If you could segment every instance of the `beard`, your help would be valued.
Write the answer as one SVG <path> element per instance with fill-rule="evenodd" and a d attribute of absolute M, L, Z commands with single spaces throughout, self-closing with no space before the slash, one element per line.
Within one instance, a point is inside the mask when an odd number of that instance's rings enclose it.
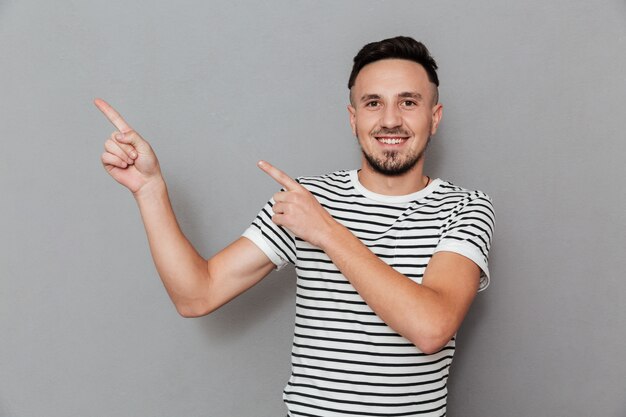
<path fill-rule="evenodd" d="M 417 150 L 407 155 L 403 155 L 398 151 L 384 151 L 381 157 L 377 157 L 368 153 L 361 147 L 362 153 L 369 165 L 376 172 L 388 176 L 400 176 L 410 171 L 421 160 L 430 141 L 430 136 L 429 136 L 425 145 L 421 150 Z"/>

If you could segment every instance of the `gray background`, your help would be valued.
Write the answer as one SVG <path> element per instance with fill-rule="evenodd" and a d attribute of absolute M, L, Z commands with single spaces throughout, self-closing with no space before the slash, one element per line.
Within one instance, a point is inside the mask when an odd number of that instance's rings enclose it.
<path fill-rule="evenodd" d="M 346 82 L 353 56 L 364 43 L 403 33 L 426 42 L 440 65 L 444 122 L 428 153 L 427 173 L 491 194 L 497 208 L 498 224 L 491 259 L 492 285 L 480 294 L 459 334 L 457 355 L 450 384 L 450 417 L 529 416 L 626 416 L 625 384 L 626 258 L 623 254 L 626 241 L 624 142 L 626 95 L 626 3 L 622 0 L 422 2 L 410 1 L 271 1 L 267 2 L 35 1 L 0 1 L 0 124 L 1 128 L 0 203 L 0 416 L 284 416 L 280 392 L 288 376 L 295 289 L 292 268 L 275 274 L 210 317 L 185 320 L 176 314 L 154 270 L 134 199 L 105 173 L 98 160 L 112 128 L 91 103 L 94 96 L 108 99 L 157 150 L 181 226 L 200 252 L 207 257 L 239 236 L 277 186 L 254 166 L 258 159 L 268 159 L 292 175 L 309 175 L 359 166 L 359 151 L 348 127 Z"/>

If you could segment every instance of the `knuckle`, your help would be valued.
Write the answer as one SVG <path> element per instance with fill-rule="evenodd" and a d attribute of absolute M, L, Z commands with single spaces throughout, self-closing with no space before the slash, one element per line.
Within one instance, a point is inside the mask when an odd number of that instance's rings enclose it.
<path fill-rule="evenodd" d="M 133 146 L 128 144 L 120 143 L 120 145 L 121 149 L 127 153 L 133 150 L 134 149 Z"/>
<path fill-rule="evenodd" d="M 140 135 L 134 130 L 127 131 L 124 135 L 129 138 L 136 139 L 141 139 Z"/>

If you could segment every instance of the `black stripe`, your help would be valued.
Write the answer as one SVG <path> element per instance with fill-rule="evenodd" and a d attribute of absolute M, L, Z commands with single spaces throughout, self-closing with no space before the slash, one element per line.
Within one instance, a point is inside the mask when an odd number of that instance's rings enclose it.
<path fill-rule="evenodd" d="M 318 366 L 308 365 L 293 363 L 292 366 L 301 368 L 312 369 L 328 372 L 355 375 L 359 375 L 375 377 L 421 377 L 421 376 L 434 374 L 442 372 L 445 369 L 449 368 L 449 365 L 446 365 L 438 369 L 421 372 L 403 373 L 384 373 L 366 372 L 350 370 L 339 370 L 335 368 L 330 368 Z"/>
<path fill-rule="evenodd" d="M 349 385 L 384 387 L 392 388 L 409 387 L 417 387 L 417 386 L 433 384 L 447 379 L 447 375 L 441 375 L 439 378 L 430 380 L 421 379 L 418 381 L 403 383 L 387 383 L 376 381 L 378 382 L 369 382 L 361 380 L 352 381 L 344 378 L 340 379 L 304 374 L 300 374 L 296 372 L 292 372 L 292 376 L 303 378 L 324 381 L 340 384 Z"/>
<path fill-rule="evenodd" d="M 295 387 L 311 388 L 317 390 L 331 392 L 361 396 L 393 397 L 409 397 L 430 394 L 447 389 L 446 384 L 437 388 L 421 391 L 415 391 L 413 392 L 407 391 L 395 393 L 386 393 L 366 391 L 361 392 L 353 390 L 347 390 L 325 387 L 309 384 L 288 382 L 287 385 Z M 445 378 L 443 377 L 438 379 L 441 380 Z"/>
<path fill-rule="evenodd" d="M 296 267 L 297 271 L 305 271 L 322 272 L 334 274 L 341 274 L 341 273 L 335 266 L 335 269 L 329 269 L 321 268 L 317 267 L 317 268 L 308 267 L 304 267 L 298 264 Z"/>
<path fill-rule="evenodd" d="M 296 256 L 295 247 L 295 242 L 291 236 L 287 233 L 285 229 L 272 223 L 274 227 L 268 224 L 260 215 L 256 217 L 261 221 L 268 231 L 272 231 L 283 243 L 284 247 L 278 245 L 273 241 L 271 242 L 275 244 L 276 248 L 283 252 L 285 247 L 294 255 L 289 257 L 286 253 L 285 258 L 289 259 L 294 264 L 293 260 Z M 262 211 L 271 221 L 271 217 L 267 211 L 264 208 Z M 286 238 L 281 234 L 277 233 L 280 231 L 288 237 Z M 265 233 L 265 231 L 262 227 L 260 230 Z M 290 244 L 286 241 L 289 240 Z"/>
<path fill-rule="evenodd" d="M 298 284 L 297 287 L 298 288 L 305 290 L 317 292 L 325 292 L 343 294 L 358 296 L 358 292 L 355 290 L 342 290 L 326 288 L 309 287 Z"/>
<path fill-rule="evenodd" d="M 486 258 L 486 254 L 483 247 L 474 242 L 474 241 L 458 237 L 454 236 L 447 236 L 446 239 L 451 239 L 459 241 L 464 241 L 469 243 L 473 245 L 481 251 L 482 256 Z"/>
<path fill-rule="evenodd" d="M 325 351 L 341 353 L 346 353 L 358 355 L 374 356 L 383 357 L 423 357 L 428 355 L 426 353 L 420 352 L 415 351 L 410 353 L 389 353 L 373 352 L 361 350 L 345 349 L 322 347 L 311 345 L 301 344 L 294 342 L 292 346 L 298 347 L 304 349 L 308 349 Z M 454 350 L 454 347 L 448 347 L 444 350 Z"/>
<path fill-rule="evenodd" d="M 345 329 L 326 327 L 322 327 L 300 324 L 296 322 L 295 327 L 305 329 L 318 330 L 326 332 L 337 332 L 344 333 L 361 334 L 370 336 L 391 337 L 402 337 L 394 332 L 388 332 L 384 333 L 380 332 L 372 332 L 357 330 L 349 329 Z"/>
<path fill-rule="evenodd" d="M 377 403 L 361 401 L 347 400 L 340 400 L 336 398 L 330 399 L 328 397 L 324 397 L 310 394 L 306 394 L 302 392 L 294 392 L 283 390 L 286 395 L 294 394 L 293 395 L 321 400 L 329 402 L 344 404 L 349 404 L 362 406 L 379 407 L 406 407 L 417 406 L 434 403 L 440 401 L 445 398 L 447 394 L 444 393 L 444 395 L 437 398 L 419 401 L 413 401 L 401 403 Z"/>
<path fill-rule="evenodd" d="M 383 322 L 369 322 L 356 320 L 325 317 L 317 317 L 309 316 L 298 313 L 296 313 L 296 317 L 299 318 L 319 321 L 323 321 L 340 322 L 347 323 L 358 324 L 366 326 L 381 326 L 385 327 L 388 325 Z"/>
<path fill-rule="evenodd" d="M 302 308 L 310 310 L 325 311 L 329 312 L 348 313 L 358 315 L 364 315 L 377 316 L 373 311 L 358 311 L 342 309 L 334 308 L 326 308 L 314 306 L 308 306 L 300 303 L 296 303 L 296 307 Z"/>
<path fill-rule="evenodd" d="M 309 334 L 305 335 L 301 334 L 296 331 L 293 336 L 303 339 L 311 339 L 316 340 L 337 342 L 341 343 L 358 344 L 371 346 L 388 347 L 405 347 L 416 348 L 413 344 L 409 342 L 405 343 L 388 343 L 378 342 L 364 341 L 342 338 L 334 338 L 318 336 L 314 336 Z"/>
<path fill-rule="evenodd" d="M 327 298 L 317 297 L 306 296 L 298 293 L 296 293 L 296 296 L 303 299 L 317 301 L 336 303 L 341 303 L 359 305 L 368 305 L 363 301 L 353 301 L 334 299 Z"/>
<path fill-rule="evenodd" d="M 301 405 L 307 407 L 322 410 L 334 412 L 338 412 L 348 414 L 352 414 L 364 416 L 370 416 L 377 417 L 375 416 L 388 417 L 399 417 L 410 416 L 418 414 L 432 413 L 446 407 L 445 403 L 441 406 L 433 409 L 400 413 L 389 414 L 388 412 L 384 413 L 375 413 L 359 411 L 341 410 L 324 407 L 316 406 L 310 404 L 286 399 L 285 402 L 291 404 Z M 290 410 L 293 415 L 294 412 Z"/>
<path fill-rule="evenodd" d="M 398 215 L 387 214 L 379 213 L 375 213 L 365 212 L 357 210 L 352 209 L 342 208 L 321 203 L 323 207 L 330 211 L 337 211 L 342 212 L 353 213 L 361 215 L 368 217 L 380 217 L 387 218 L 391 219 L 395 221 L 398 217 Z M 353 218 L 351 221 L 355 221 Z M 336 216 L 332 216 L 336 218 Z M 384 225 L 386 224 L 381 224 Z"/>
<path fill-rule="evenodd" d="M 320 278 L 308 277 L 299 275 L 298 277 L 304 281 L 317 282 L 322 282 L 327 283 L 338 284 L 351 285 L 347 279 L 340 280 L 336 280 L 325 278 Z"/>
<path fill-rule="evenodd" d="M 420 363 L 391 363 L 366 361 L 362 361 L 342 359 L 301 354 L 292 352 L 292 356 L 295 357 L 306 359 L 316 360 L 324 362 L 332 362 L 364 366 L 369 366 L 383 368 L 397 368 L 420 367 L 434 365 L 446 360 L 452 359 L 452 355 L 442 357 L 433 361 Z M 337 372 L 342 372 L 343 370 L 338 369 Z"/>
<path fill-rule="evenodd" d="M 410 245 L 397 245 L 375 244 L 367 245 L 370 250 L 379 248 L 384 249 L 425 249 L 436 248 L 437 244 Z M 325 253 L 321 249 L 317 248 L 312 248 L 298 247 L 298 251 L 304 252 L 308 252 Z M 300 242 L 304 242 L 304 241 L 296 237 L 296 241 Z M 421 236 L 415 239 L 417 240 L 421 240 Z"/>

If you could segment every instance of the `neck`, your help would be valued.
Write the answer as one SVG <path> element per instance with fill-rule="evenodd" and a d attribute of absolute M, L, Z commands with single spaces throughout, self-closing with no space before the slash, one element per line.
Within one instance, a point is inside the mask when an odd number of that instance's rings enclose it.
<path fill-rule="evenodd" d="M 369 190 L 375 193 L 385 195 L 407 195 L 418 191 L 426 187 L 430 179 L 423 174 L 423 159 L 421 159 L 412 169 L 401 175 L 395 176 L 391 176 L 385 175 L 373 170 L 367 161 L 363 161 L 361 169 L 358 174 L 359 180 L 362 185 Z"/>

